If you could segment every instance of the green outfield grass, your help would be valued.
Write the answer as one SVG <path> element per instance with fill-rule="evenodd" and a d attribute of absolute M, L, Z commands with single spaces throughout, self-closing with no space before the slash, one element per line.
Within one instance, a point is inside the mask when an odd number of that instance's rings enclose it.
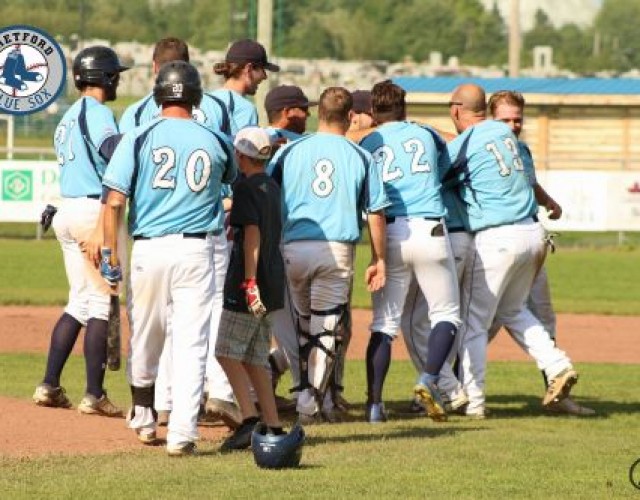
<path fill-rule="evenodd" d="M 577 400 L 598 410 L 598 416 L 590 418 L 555 417 L 544 415 L 539 405 L 543 380 L 532 363 L 492 363 L 488 369 L 488 404 L 493 416 L 485 421 L 469 421 L 462 417 L 452 417 L 448 423 L 436 424 L 423 417 L 413 417 L 402 411 L 408 406 L 414 374 L 409 362 L 393 362 L 384 394 L 393 418 L 387 423 L 373 426 L 362 421 L 365 383 L 363 361 L 350 361 L 347 366 L 347 398 L 357 406 L 350 412 L 350 423 L 308 427 L 301 470 L 265 471 L 256 468 L 249 452 L 223 456 L 216 453 L 219 443 L 202 442 L 200 457 L 172 460 L 159 448 L 101 456 L 0 459 L 0 490 L 5 498 L 113 498 L 117 497 L 150 498 L 449 498 L 636 498 L 638 493 L 628 481 L 628 469 L 640 455 L 637 445 L 639 400 L 634 382 L 640 379 L 640 365 L 583 364 L 578 367 L 583 378 L 573 391 Z M 0 354 L 0 394 L 28 400 L 44 369 L 45 355 Z M 62 380 L 72 401 L 78 402 L 83 392 L 83 365 L 81 357 L 72 355 Z M 113 400 L 124 407 L 130 402 L 123 372 L 109 373 L 106 384 Z"/>
<path fill-rule="evenodd" d="M 547 264 L 554 302 L 558 312 L 590 313 L 624 315 L 640 315 L 640 265 L 640 248 L 623 247 L 618 249 L 563 249 L 548 257 Z M 0 295 L 0 304 L 25 304 L 40 305 L 65 304 L 68 292 L 59 244 L 49 236 L 42 240 L 11 238 L 0 239 Z M 370 254 L 367 245 L 360 245 L 357 252 L 356 273 L 353 301 L 354 308 L 370 308 L 370 296 L 365 287 L 363 277 Z"/>

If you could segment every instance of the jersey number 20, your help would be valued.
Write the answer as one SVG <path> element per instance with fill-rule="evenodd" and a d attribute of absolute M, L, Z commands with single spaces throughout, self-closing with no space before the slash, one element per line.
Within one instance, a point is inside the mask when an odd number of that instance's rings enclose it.
<path fill-rule="evenodd" d="M 185 171 L 186 183 L 193 192 L 201 192 L 206 186 L 211 174 L 211 159 L 206 151 L 199 149 L 191 153 L 187 161 Z M 162 147 L 152 151 L 153 160 L 155 164 L 159 166 L 153 182 L 153 189 L 175 189 L 176 183 L 175 174 L 171 176 L 171 171 L 174 170 L 176 157 L 174 150 L 169 147 Z M 197 179 L 198 167 L 199 162 L 201 165 L 199 180 Z"/>

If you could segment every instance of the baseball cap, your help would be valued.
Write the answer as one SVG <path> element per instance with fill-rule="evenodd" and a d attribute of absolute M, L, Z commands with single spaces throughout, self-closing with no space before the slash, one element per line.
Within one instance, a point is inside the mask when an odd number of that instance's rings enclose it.
<path fill-rule="evenodd" d="M 372 101 L 371 92 L 366 90 L 357 90 L 352 93 L 353 104 L 352 107 L 352 111 L 359 114 L 364 113 L 371 115 L 372 111 Z"/>
<path fill-rule="evenodd" d="M 259 43 L 250 39 L 243 39 L 233 43 L 227 52 L 225 60 L 227 62 L 242 63 L 251 63 L 270 71 L 277 72 L 281 69 L 279 66 L 272 63 L 267 60 L 267 55 L 264 47 Z"/>
<path fill-rule="evenodd" d="M 272 151 L 271 141 L 269 136 L 265 130 L 259 127 L 247 127 L 240 130 L 236 135 L 234 141 L 234 146 L 236 150 L 249 157 L 257 159 L 265 160 L 270 158 Z"/>
<path fill-rule="evenodd" d="M 309 101 L 299 86 L 291 85 L 280 85 L 270 90 L 265 98 L 265 109 L 268 111 L 277 111 L 286 108 L 306 108 L 317 105 L 317 102 Z"/>

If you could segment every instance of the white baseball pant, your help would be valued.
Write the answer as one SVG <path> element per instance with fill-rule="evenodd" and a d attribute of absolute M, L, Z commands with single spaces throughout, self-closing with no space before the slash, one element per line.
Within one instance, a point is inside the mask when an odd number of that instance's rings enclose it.
<path fill-rule="evenodd" d="M 106 283 L 93 263 L 88 260 L 80 247 L 80 243 L 88 240 L 95 228 L 98 220 L 102 202 L 98 199 L 82 197 L 80 198 L 63 198 L 57 213 L 53 219 L 52 226 L 62 249 L 66 273 L 70 289 L 65 312 L 73 317 L 85 327 L 90 317 L 108 321 L 110 301 L 110 288 Z M 120 224 L 118 232 L 118 256 L 123 273 L 125 272 L 127 255 L 126 232 L 124 225 Z"/>
<path fill-rule="evenodd" d="M 173 410 L 170 417 L 167 438 L 168 445 L 179 445 L 198 439 L 197 420 L 203 388 L 214 287 L 212 254 L 213 250 L 213 239 L 209 235 L 205 239 L 185 238 L 179 234 L 135 241 L 133 246 L 130 279 L 129 317 L 132 330 L 127 368 L 127 374 L 130 385 L 143 388 L 153 386 L 157 377 L 159 360 L 165 341 L 168 305 L 172 304 L 172 334 L 170 338 L 172 362 L 175 368 L 172 379 Z M 128 423 L 132 429 L 156 427 L 150 409 L 135 406 L 135 418 Z"/>
<path fill-rule="evenodd" d="M 523 308 L 534 278 L 545 258 L 544 233 L 542 226 L 530 217 L 518 223 L 485 229 L 476 233 L 474 241 L 475 250 L 470 260 L 468 271 L 463 278 L 462 295 L 463 325 L 460 349 L 463 387 L 470 400 L 466 414 L 484 414 L 486 361 L 488 331 L 499 309 L 502 317 L 515 318 Z"/>
<path fill-rule="evenodd" d="M 459 305 L 459 288 L 456 276 L 456 267 L 448 235 L 432 236 L 431 231 L 441 222 L 419 218 L 396 217 L 394 221 L 387 224 L 386 282 L 384 288 L 372 294 L 373 310 L 373 320 L 369 330 L 373 332 L 382 332 L 393 337 L 397 335 L 411 279 L 413 274 L 429 305 L 428 312 L 429 321 L 434 324 L 443 321 L 449 322 L 458 327 L 460 326 Z"/>
<path fill-rule="evenodd" d="M 334 351 L 335 339 L 332 335 L 320 335 L 326 331 L 334 331 L 342 314 L 336 312 L 331 314 L 317 314 L 326 311 L 336 311 L 347 303 L 349 296 L 349 288 L 353 273 L 354 245 L 349 243 L 322 241 L 296 241 L 284 244 L 283 251 L 286 272 L 293 307 L 300 322 L 301 329 L 317 340 L 330 352 Z M 319 388 L 325 376 L 327 368 L 327 355 L 319 347 L 313 347 L 308 358 L 308 381 L 315 389 Z M 325 397 L 322 409 L 317 407 L 314 389 L 307 388 L 299 392 L 297 400 L 297 411 L 302 414 L 313 415 L 320 411 L 326 411 L 332 408 L 331 398 Z M 308 340 L 299 336 L 299 343 L 301 347 L 307 344 Z"/>

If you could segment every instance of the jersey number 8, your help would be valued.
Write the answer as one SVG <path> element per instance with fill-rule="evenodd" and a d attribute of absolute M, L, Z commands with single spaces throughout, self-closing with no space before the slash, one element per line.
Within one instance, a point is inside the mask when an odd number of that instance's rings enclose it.
<path fill-rule="evenodd" d="M 201 192 L 206 186 L 211 174 L 211 160 L 206 151 L 199 149 L 191 153 L 187 161 L 185 173 L 187 184 L 193 192 Z M 152 151 L 153 160 L 156 165 L 160 165 L 154 178 L 153 185 L 153 189 L 175 189 L 176 183 L 175 175 L 169 175 L 175 166 L 176 155 L 173 149 L 169 147 L 162 147 Z M 200 163 L 201 169 L 197 168 Z"/>

